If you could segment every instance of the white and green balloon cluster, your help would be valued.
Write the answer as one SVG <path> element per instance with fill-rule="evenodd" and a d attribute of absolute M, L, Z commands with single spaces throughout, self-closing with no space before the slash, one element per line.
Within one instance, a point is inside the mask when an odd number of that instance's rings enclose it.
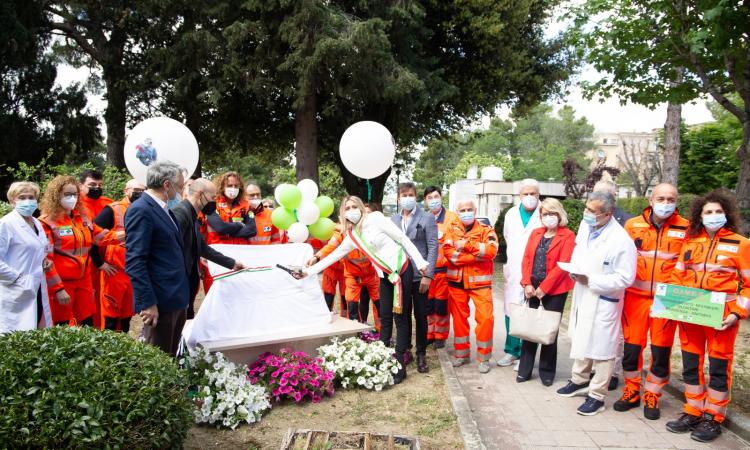
<path fill-rule="evenodd" d="M 305 241 L 311 236 L 316 239 L 327 240 L 333 235 L 335 224 L 329 217 L 334 211 L 334 202 L 329 196 L 318 196 L 319 192 L 318 186 L 313 180 L 303 179 L 295 185 L 291 184 L 281 184 L 275 188 L 275 198 L 280 206 L 274 209 L 271 217 L 273 223 L 278 229 L 286 230 L 290 242 L 300 243 Z"/>

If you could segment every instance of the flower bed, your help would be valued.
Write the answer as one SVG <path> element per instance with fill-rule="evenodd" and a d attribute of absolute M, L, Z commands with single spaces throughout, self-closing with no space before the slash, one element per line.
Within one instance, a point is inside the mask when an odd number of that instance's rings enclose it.
<path fill-rule="evenodd" d="M 298 403 L 309 399 L 314 403 L 320 402 L 324 395 L 332 396 L 334 392 L 333 382 L 334 372 L 324 369 L 322 359 L 312 357 L 302 352 L 294 352 L 288 349 L 282 349 L 278 354 L 264 353 L 249 367 L 247 376 L 250 382 L 257 385 L 266 387 L 274 400 L 291 399 Z"/>
<path fill-rule="evenodd" d="M 256 386 L 248 383 L 245 366 L 238 366 L 228 360 L 220 353 L 211 353 L 199 348 L 195 355 L 186 357 L 181 362 L 189 372 L 190 384 L 192 388 L 190 395 L 195 403 L 194 419 L 198 423 L 208 423 L 235 429 L 240 423 L 245 422 L 249 424 L 260 421 L 263 413 L 271 407 L 268 394 L 262 386 Z"/>
<path fill-rule="evenodd" d="M 398 362 L 393 356 L 394 349 L 385 346 L 382 342 L 378 341 L 368 343 L 356 336 L 342 341 L 334 338 L 331 344 L 323 346 L 318 349 L 319 354 L 325 362 L 325 369 L 335 372 L 337 380 L 343 388 L 358 387 L 380 391 L 386 386 L 394 383 L 393 375 L 397 373 L 400 367 Z"/>

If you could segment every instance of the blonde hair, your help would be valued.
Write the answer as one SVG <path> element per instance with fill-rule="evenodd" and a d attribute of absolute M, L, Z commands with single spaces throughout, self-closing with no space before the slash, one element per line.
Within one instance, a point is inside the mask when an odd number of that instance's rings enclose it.
<path fill-rule="evenodd" d="M 345 215 L 345 211 L 346 203 L 350 201 L 354 202 L 356 207 L 360 210 L 361 214 L 360 221 L 356 225 L 360 225 L 363 221 L 367 213 L 365 206 L 362 200 L 356 196 L 350 195 L 344 197 L 341 202 L 339 214 L 339 222 L 341 226 L 342 232 L 343 234 L 350 228 L 354 225 L 346 219 Z"/>
<path fill-rule="evenodd" d="M 23 193 L 33 193 L 34 197 L 38 199 L 40 194 L 40 189 L 38 185 L 34 182 L 22 181 L 17 182 L 13 182 L 10 186 L 7 192 L 7 198 L 9 202 L 13 202 L 17 197 Z"/>
<path fill-rule="evenodd" d="M 39 207 L 42 215 L 54 220 L 58 218 L 66 212 L 60 203 L 64 187 L 70 184 L 74 185 L 78 191 L 78 195 L 80 200 L 80 189 L 77 180 L 71 176 L 58 175 L 53 179 L 48 184 L 40 202 Z M 80 201 L 78 201 L 74 209 L 80 214 L 82 214 Z"/>
<path fill-rule="evenodd" d="M 567 227 L 568 221 L 568 217 L 566 212 L 561 202 L 554 198 L 548 198 L 550 197 L 544 199 L 541 203 L 540 208 L 540 216 L 543 210 L 549 212 L 556 213 L 559 217 L 559 226 Z"/>

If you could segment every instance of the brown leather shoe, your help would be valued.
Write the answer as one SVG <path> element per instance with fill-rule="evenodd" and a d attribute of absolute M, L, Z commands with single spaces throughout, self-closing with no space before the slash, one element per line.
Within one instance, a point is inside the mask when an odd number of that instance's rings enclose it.
<path fill-rule="evenodd" d="M 429 372 L 429 368 L 426 362 L 426 357 L 427 356 L 418 354 L 416 358 L 417 364 L 417 371 L 420 373 L 425 373 Z"/>

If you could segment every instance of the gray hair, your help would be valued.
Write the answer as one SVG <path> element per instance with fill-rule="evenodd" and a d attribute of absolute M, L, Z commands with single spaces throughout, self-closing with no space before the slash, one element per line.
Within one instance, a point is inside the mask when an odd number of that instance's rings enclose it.
<path fill-rule="evenodd" d="M 528 187 L 532 187 L 539 191 L 539 184 L 537 180 L 531 178 L 527 178 L 520 181 L 520 183 L 518 189 L 519 192 Z"/>
<path fill-rule="evenodd" d="M 615 183 L 609 180 L 599 180 L 594 186 L 593 191 L 602 191 L 611 193 L 615 197 L 617 197 L 617 187 Z"/>
<path fill-rule="evenodd" d="M 587 201 L 602 201 L 602 213 L 612 213 L 616 206 L 616 201 L 614 196 L 610 192 L 604 191 L 595 191 L 588 195 Z"/>
<path fill-rule="evenodd" d="M 148 189 L 161 189 L 165 181 L 169 181 L 176 184 L 178 177 L 184 170 L 178 165 L 168 160 L 162 160 L 155 162 L 148 167 L 146 179 L 147 183 L 146 184 Z"/>
<path fill-rule="evenodd" d="M 459 200 L 456 204 L 456 210 L 458 210 L 462 204 L 471 204 L 473 208 L 473 209 L 477 209 L 477 204 L 474 198 L 472 198 L 466 197 L 468 198 L 463 198 Z"/>

